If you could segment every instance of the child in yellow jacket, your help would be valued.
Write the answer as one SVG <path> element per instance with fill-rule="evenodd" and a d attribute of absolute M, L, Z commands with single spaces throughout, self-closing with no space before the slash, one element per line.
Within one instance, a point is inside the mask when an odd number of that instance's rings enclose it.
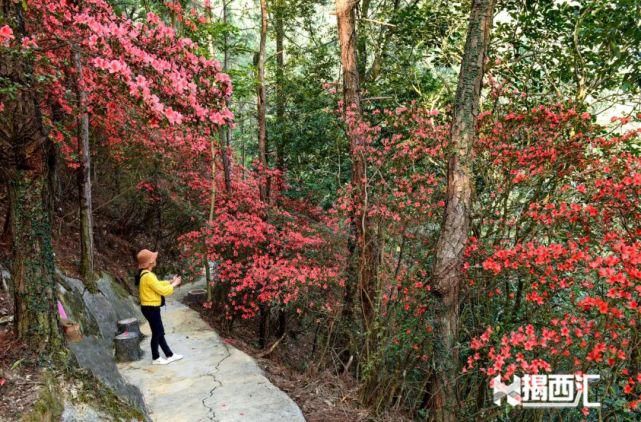
<path fill-rule="evenodd" d="M 173 294 L 174 288 L 181 283 L 181 278 L 176 276 L 170 281 L 160 281 L 152 271 L 155 266 L 158 253 L 143 249 L 137 255 L 139 274 L 139 290 L 141 309 L 143 314 L 149 323 L 152 333 L 151 342 L 152 360 L 152 364 L 157 365 L 164 365 L 183 358 L 183 356 L 172 352 L 165 340 L 164 331 L 160 310 L 162 304 L 164 304 L 164 297 Z M 160 357 L 158 349 L 160 345 L 166 357 L 165 358 Z"/>

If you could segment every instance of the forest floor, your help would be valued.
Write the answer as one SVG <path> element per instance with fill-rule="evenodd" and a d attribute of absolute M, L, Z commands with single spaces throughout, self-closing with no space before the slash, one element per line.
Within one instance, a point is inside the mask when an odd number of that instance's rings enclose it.
<path fill-rule="evenodd" d="M 15 339 L 12 330 L 12 323 L 0 324 L 0 420 L 18 420 L 20 416 L 29 412 L 38 399 L 41 386 L 42 372 L 38 365 L 36 354 L 32 352 L 21 342 Z M 7 292 L 0 290 L 0 317 L 13 315 L 13 301 Z"/>

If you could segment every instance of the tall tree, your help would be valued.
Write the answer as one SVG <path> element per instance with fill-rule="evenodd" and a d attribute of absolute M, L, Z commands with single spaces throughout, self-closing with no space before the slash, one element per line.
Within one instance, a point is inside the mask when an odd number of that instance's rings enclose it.
<path fill-rule="evenodd" d="M 456 381 L 458 356 L 455 346 L 457 333 L 458 317 L 459 291 L 464 253 L 469 234 L 472 186 L 472 148 L 477 137 L 476 122 L 479 111 L 480 98 L 485 59 L 488 46 L 495 4 L 495 0 L 473 0 L 471 9 L 467 36 L 458 79 L 449 144 L 446 203 L 442 226 L 436 249 L 436 258 L 433 274 L 433 281 L 438 302 L 437 327 L 437 340 L 435 361 L 441 365 L 431 384 L 431 406 L 434 410 L 435 419 L 441 421 L 456 421 Z"/>
<path fill-rule="evenodd" d="M 265 74 L 265 62 L 267 33 L 268 13 L 266 0 L 260 0 L 261 17 L 260 38 L 259 49 L 256 62 L 257 72 L 257 94 L 258 136 L 259 162 L 261 166 L 261 179 L 260 190 L 261 200 L 267 200 L 268 196 L 268 188 L 266 178 L 264 173 L 268 166 L 267 157 L 266 109 Z"/>
<path fill-rule="evenodd" d="M 11 263 L 15 311 L 14 320 L 16 336 L 39 349 L 53 348 L 61 340 L 55 305 L 54 261 L 51 240 L 51 224 L 47 210 L 48 187 L 45 142 L 46 137 L 39 105 L 31 57 L 18 48 L 5 48 L 0 45 L 0 80 L 9 81 L 14 91 L 14 96 L 3 98 L 4 110 L 0 111 L 0 159 L 3 163 L 0 169 L 0 178 L 8 184 L 12 253 Z M 21 41 L 26 35 L 22 4 L 9 0 L 0 0 L 0 20 L 16 29 L 16 45 L 20 45 Z"/>
<path fill-rule="evenodd" d="M 227 194 L 230 194 L 232 189 L 231 178 L 231 141 L 232 133 L 231 129 L 226 126 L 221 129 L 221 143 L 224 177 Z M 229 68 L 229 36 L 227 27 L 229 19 L 228 1 L 223 0 L 222 7 L 223 19 L 223 23 L 225 26 L 223 37 L 223 72 L 228 72 Z M 226 100 L 226 106 L 229 107 L 229 100 Z"/>
<path fill-rule="evenodd" d="M 77 118 L 77 132 L 79 165 L 77 179 L 79 194 L 80 228 L 81 255 L 80 264 L 80 272 L 83 278 L 85 285 L 93 293 L 96 289 L 94 273 L 94 246 L 91 171 L 91 164 L 89 138 L 89 117 L 87 109 L 87 94 L 84 87 L 82 58 L 80 49 L 76 46 L 73 50 L 73 59 L 76 76 L 76 92 L 79 114 Z"/>
<path fill-rule="evenodd" d="M 348 130 L 352 168 L 351 180 L 353 192 L 353 209 L 351 219 L 351 234 L 348 246 L 350 255 L 348 273 L 349 280 L 346 289 L 345 303 L 346 309 L 346 316 L 350 316 L 353 299 L 353 285 L 357 285 L 364 321 L 367 327 L 373 316 L 373 306 L 375 299 L 375 288 L 377 259 L 377 242 L 372 230 L 370 219 L 367 212 L 367 171 L 361 136 L 356 131 Z M 357 56 L 357 42 L 355 22 L 355 12 L 358 2 L 351 0 L 336 0 L 336 10 L 338 31 L 341 53 L 342 76 L 343 80 L 344 116 L 346 121 L 359 121 L 362 117 L 360 85 Z"/>
<path fill-rule="evenodd" d="M 276 167 L 283 172 L 284 168 L 284 142 L 283 129 L 285 125 L 285 110 L 284 79 L 284 40 L 285 36 L 284 23 L 284 4 L 283 0 L 277 0 L 274 10 L 275 20 L 274 18 L 276 41 L 276 91 L 275 95 L 276 105 L 276 117 L 279 130 L 279 136 L 276 141 Z"/>

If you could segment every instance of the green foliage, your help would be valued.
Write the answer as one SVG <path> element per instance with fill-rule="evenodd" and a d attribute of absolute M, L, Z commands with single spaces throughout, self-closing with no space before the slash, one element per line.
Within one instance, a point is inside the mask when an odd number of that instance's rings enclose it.
<path fill-rule="evenodd" d="M 534 95 L 551 95 L 572 98 L 582 101 L 589 95 L 598 100 L 615 93 L 619 99 L 638 93 L 641 88 L 641 27 L 639 23 L 641 4 L 635 0 L 604 1 L 600 0 L 565 1 L 531 1 L 511 0 L 503 2 L 503 10 L 495 22 L 493 49 L 490 56 L 501 61 L 497 67 L 506 80 L 522 91 Z"/>

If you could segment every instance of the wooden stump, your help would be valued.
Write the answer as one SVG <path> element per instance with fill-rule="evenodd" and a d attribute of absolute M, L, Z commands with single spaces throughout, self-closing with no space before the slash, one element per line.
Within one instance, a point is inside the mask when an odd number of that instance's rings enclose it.
<path fill-rule="evenodd" d="M 188 292 L 188 299 L 190 303 L 198 303 L 198 304 L 202 303 L 206 300 L 207 296 L 207 291 L 204 289 L 193 289 Z"/>
<path fill-rule="evenodd" d="M 71 342 L 76 342 L 82 339 L 81 329 L 79 324 L 73 321 L 66 319 L 62 319 L 61 322 L 63 329 L 64 334 L 66 339 Z"/>
<path fill-rule="evenodd" d="M 124 332 L 114 337 L 115 353 L 116 362 L 128 362 L 140 360 L 142 356 L 142 352 L 139 346 L 140 336 L 138 333 L 130 332 Z"/>
<path fill-rule="evenodd" d="M 132 332 L 138 334 L 142 341 L 142 335 L 140 329 L 139 322 L 137 318 L 130 318 L 126 319 L 117 321 L 117 331 L 119 335 L 125 332 Z"/>

